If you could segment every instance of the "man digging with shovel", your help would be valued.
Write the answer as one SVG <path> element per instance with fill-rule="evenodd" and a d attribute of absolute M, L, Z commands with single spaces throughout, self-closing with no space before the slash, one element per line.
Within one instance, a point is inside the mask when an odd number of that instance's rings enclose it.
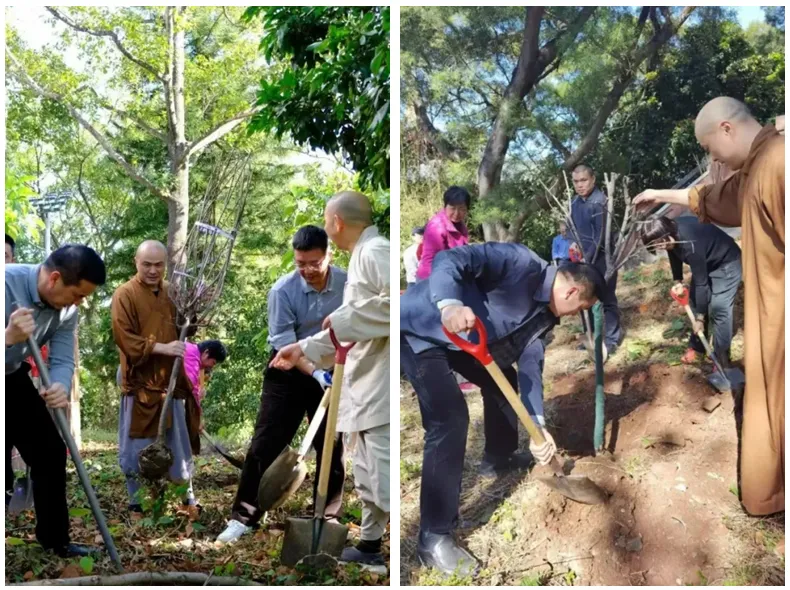
<path fill-rule="evenodd" d="M 252 440 L 246 456 L 228 527 L 216 539 L 223 544 L 233 542 L 252 529 L 263 515 L 258 500 L 259 485 L 263 475 L 294 437 L 305 415 L 312 421 L 331 378 L 328 373 L 318 369 L 307 359 L 302 359 L 294 367 L 287 370 L 266 366 L 264 373 L 260 407 Z M 304 226 L 297 231 L 292 240 L 295 270 L 280 278 L 268 293 L 268 342 L 273 349 L 269 361 L 276 357 L 278 351 L 319 332 L 326 317 L 341 305 L 347 276 L 345 271 L 331 264 L 327 233 L 317 226 Z M 335 439 L 329 483 L 326 513 L 330 519 L 341 515 L 345 471 L 342 440 L 339 436 Z M 316 474 L 320 469 L 325 429 L 323 424 L 314 439 L 317 461 Z"/>
<path fill-rule="evenodd" d="M 484 404 L 485 451 L 482 468 L 484 476 L 528 467 L 532 463 L 530 455 L 517 453 L 518 439 L 516 413 L 490 374 L 472 356 L 455 348 L 448 335 L 470 331 L 479 319 L 487 331 L 491 354 L 512 388 L 520 387 L 521 397 L 533 420 L 541 426 L 542 444 L 531 439 L 530 451 L 540 464 L 548 464 L 555 455 L 556 445 L 544 425 L 542 376 L 545 337 L 562 317 L 588 309 L 607 292 L 604 278 L 594 266 L 571 263 L 557 267 L 549 265 L 522 244 L 487 243 L 448 250 L 436 256 L 431 277 L 408 291 L 401 298 L 401 367 L 417 393 L 425 434 L 420 503 L 420 531 L 417 552 L 421 563 L 448 574 L 473 575 L 478 569 L 475 557 L 459 546 L 452 533 L 457 526 L 469 414 L 465 400 L 453 376 L 453 370 L 480 386 Z M 518 372 L 512 366 L 517 361 Z"/>
<path fill-rule="evenodd" d="M 330 366 L 335 358 L 335 348 L 329 332 L 330 326 L 341 342 L 357 342 L 347 355 L 337 430 L 355 434 L 354 476 L 357 491 L 363 504 L 360 540 L 357 546 L 344 548 L 340 560 L 372 566 L 385 565 L 380 546 L 389 520 L 390 447 L 389 432 L 390 421 L 389 344 L 390 322 L 390 243 L 378 231 L 372 220 L 372 209 L 368 198 L 357 192 L 347 191 L 336 194 L 328 202 L 325 209 L 325 228 L 330 239 L 342 250 L 352 252 L 342 306 L 325 319 L 321 333 L 283 348 L 270 365 L 288 370 L 305 357 L 324 366 Z"/>
<path fill-rule="evenodd" d="M 84 245 L 66 245 L 53 252 L 42 265 L 8 265 L 5 270 L 5 327 L 6 447 L 15 446 L 31 470 L 36 517 L 36 537 L 41 546 L 64 557 L 84 556 L 97 550 L 70 543 L 68 509 L 66 495 L 66 447 L 47 408 L 68 408 L 74 365 L 74 330 L 77 325 L 79 304 L 105 282 L 106 272 L 103 261 L 95 251 Z M 41 392 L 37 391 L 28 374 L 29 366 L 22 361 L 31 353 L 27 340 L 31 335 L 39 346 L 49 342 L 50 388 Z"/>
<path fill-rule="evenodd" d="M 688 217 L 672 220 L 665 216 L 645 222 L 641 229 L 641 239 L 649 251 L 666 250 L 668 255 L 675 284 L 672 291 L 677 295 L 683 295 L 683 263 L 691 266 L 691 305 L 696 317 L 688 350 L 681 360 L 686 364 L 694 363 L 698 353 L 706 353 L 705 346 L 697 334 L 704 331 L 704 338 L 708 340 L 708 325 L 712 323 L 713 335 L 713 354 L 725 371 L 730 368 L 730 347 L 733 335 L 733 311 L 736 293 L 742 277 L 741 264 L 741 252 L 734 240 L 713 224 L 700 224 L 696 218 Z M 707 380 L 719 391 L 727 391 L 729 384 L 727 377 L 715 369 Z"/>

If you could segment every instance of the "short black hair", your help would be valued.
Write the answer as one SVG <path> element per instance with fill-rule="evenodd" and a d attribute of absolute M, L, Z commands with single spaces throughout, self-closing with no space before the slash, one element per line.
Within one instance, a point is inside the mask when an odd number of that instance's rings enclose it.
<path fill-rule="evenodd" d="M 591 166 L 585 163 L 581 163 L 579 164 L 578 164 L 573 168 L 572 173 L 575 172 L 580 171 L 582 170 L 587 172 L 593 177 L 595 176 L 595 172 Z"/>
<path fill-rule="evenodd" d="M 561 265 L 558 269 L 558 273 L 562 273 L 566 277 L 572 279 L 574 283 L 581 285 L 585 288 L 581 296 L 586 300 L 590 300 L 593 296 L 599 301 L 603 301 L 606 290 L 606 284 L 604 276 L 599 269 L 590 264 L 569 262 Z"/>
<path fill-rule="evenodd" d="M 198 344 L 198 348 L 201 354 L 207 350 L 209 354 L 209 358 L 216 360 L 218 364 L 225 361 L 227 357 L 227 350 L 220 340 L 206 340 Z"/>
<path fill-rule="evenodd" d="M 66 286 L 78 285 L 82 279 L 97 286 L 103 285 L 106 280 L 106 270 L 104 262 L 97 252 L 88 246 L 77 244 L 66 244 L 51 253 L 44 263 L 44 267 L 50 271 L 58 271 L 61 275 L 63 281 Z"/>
<path fill-rule="evenodd" d="M 328 237 L 324 229 L 313 225 L 308 225 L 302 227 L 297 231 L 292 240 L 292 249 L 304 252 L 316 249 L 326 252 L 328 248 Z"/>
<path fill-rule="evenodd" d="M 676 221 L 664 216 L 658 218 L 645 221 L 640 229 L 641 239 L 643 243 L 651 251 L 650 245 L 660 240 L 664 241 L 671 236 L 674 240 L 678 241 L 678 227 Z"/>
<path fill-rule="evenodd" d="M 414 227 L 412 230 L 411 234 L 414 235 L 424 235 L 425 228 L 424 227 Z"/>
<path fill-rule="evenodd" d="M 15 251 L 15 242 L 13 238 L 7 233 L 5 235 L 5 243 L 11 246 L 12 253 L 16 252 Z"/>
<path fill-rule="evenodd" d="M 450 186 L 445 192 L 443 197 L 444 205 L 447 206 L 452 206 L 465 205 L 468 209 L 471 204 L 471 196 L 467 189 L 459 186 Z"/>

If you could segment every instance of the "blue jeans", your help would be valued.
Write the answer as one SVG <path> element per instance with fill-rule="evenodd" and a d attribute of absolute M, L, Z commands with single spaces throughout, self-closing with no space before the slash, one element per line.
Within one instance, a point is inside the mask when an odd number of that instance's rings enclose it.
<path fill-rule="evenodd" d="M 707 313 L 704 321 L 705 327 L 705 337 L 709 340 L 709 332 L 712 327 L 714 353 L 720 362 L 725 363 L 729 362 L 730 348 L 733 335 L 733 317 L 734 303 L 738 287 L 742 279 L 742 271 L 741 260 L 739 259 L 723 265 L 710 273 L 708 285 L 710 293 Z M 705 352 L 704 346 L 694 333 L 689 340 L 689 346 L 698 352 Z M 695 312 L 694 305 L 695 295 L 692 291 L 690 298 L 690 305 Z"/>

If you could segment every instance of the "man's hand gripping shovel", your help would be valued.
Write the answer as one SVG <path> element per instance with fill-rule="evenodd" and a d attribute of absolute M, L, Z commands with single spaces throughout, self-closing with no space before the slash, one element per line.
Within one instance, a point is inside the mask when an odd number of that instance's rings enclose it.
<path fill-rule="evenodd" d="M 540 428 L 534 423 L 518 395 L 493 359 L 488 350 L 486 329 L 479 318 L 475 318 L 475 328 L 478 332 L 479 344 L 474 344 L 443 328 L 449 339 L 462 350 L 476 358 L 484 366 L 501 390 L 535 443 L 539 445 L 543 444 L 545 440 Z M 577 476 L 565 475 L 559 456 L 555 454 L 551 459 L 549 464 L 554 474 L 550 476 L 537 478 L 542 482 L 563 495 L 577 502 L 588 504 L 597 504 L 606 502 L 609 494 L 585 476 Z"/>

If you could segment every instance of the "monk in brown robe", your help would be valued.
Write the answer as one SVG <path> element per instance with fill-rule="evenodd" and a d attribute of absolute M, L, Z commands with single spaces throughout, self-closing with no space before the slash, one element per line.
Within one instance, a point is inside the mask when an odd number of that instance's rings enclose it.
<path fill-rule="evenodd" d="M 174 360 L 185 355 L 185 344 L 178 340 L 177 310 L 168 294 L 168 283 L 163 280 L 167 250 L 161 242 L 147 240 L 139 246 L 135 258 L 137 275 L 114 291 L 111 310 L 113 337 L 120 350 L 122 400 L 119 424 L 119 456 L 121 468 L 126 476 L 131 511 L 141 511 L 138 479 L 140 451 L 155 440 Z M 193 469 L 192 455 L 199 452 L 200 412 L 191 390 L 191 385 L 182 369 L 176 388 L 165 441 L 174 458 L 168 477 L 176 483 L 189 483 L 183 502 L 190 507 L 196 504 L 191 484 L 191 476 Z"/>
<path fill-rule="evenodd" d="M 732 98 L 719 97 L 706 104 L 696 118 L 695 133 L 700 145 L 709 152 L 713 160 L 736 172 L 717 183 L 681 190 L 646 190 L 635 199 L 634 204 L 643 207 L 663 202 L 689 206 L 701 221 L 742 228 L 742 255 L 745 298 L 744 350 L 746 381 L 744 398 L 740 464 L 742 504 L 751 515 L 767 515 L 784 510 L 784 432 L 785 378 L 784 368 L 785 262 L 785 161 L 784 138 L 773 125 L 762 126 L 753 118 L 744 104 Z"/>

